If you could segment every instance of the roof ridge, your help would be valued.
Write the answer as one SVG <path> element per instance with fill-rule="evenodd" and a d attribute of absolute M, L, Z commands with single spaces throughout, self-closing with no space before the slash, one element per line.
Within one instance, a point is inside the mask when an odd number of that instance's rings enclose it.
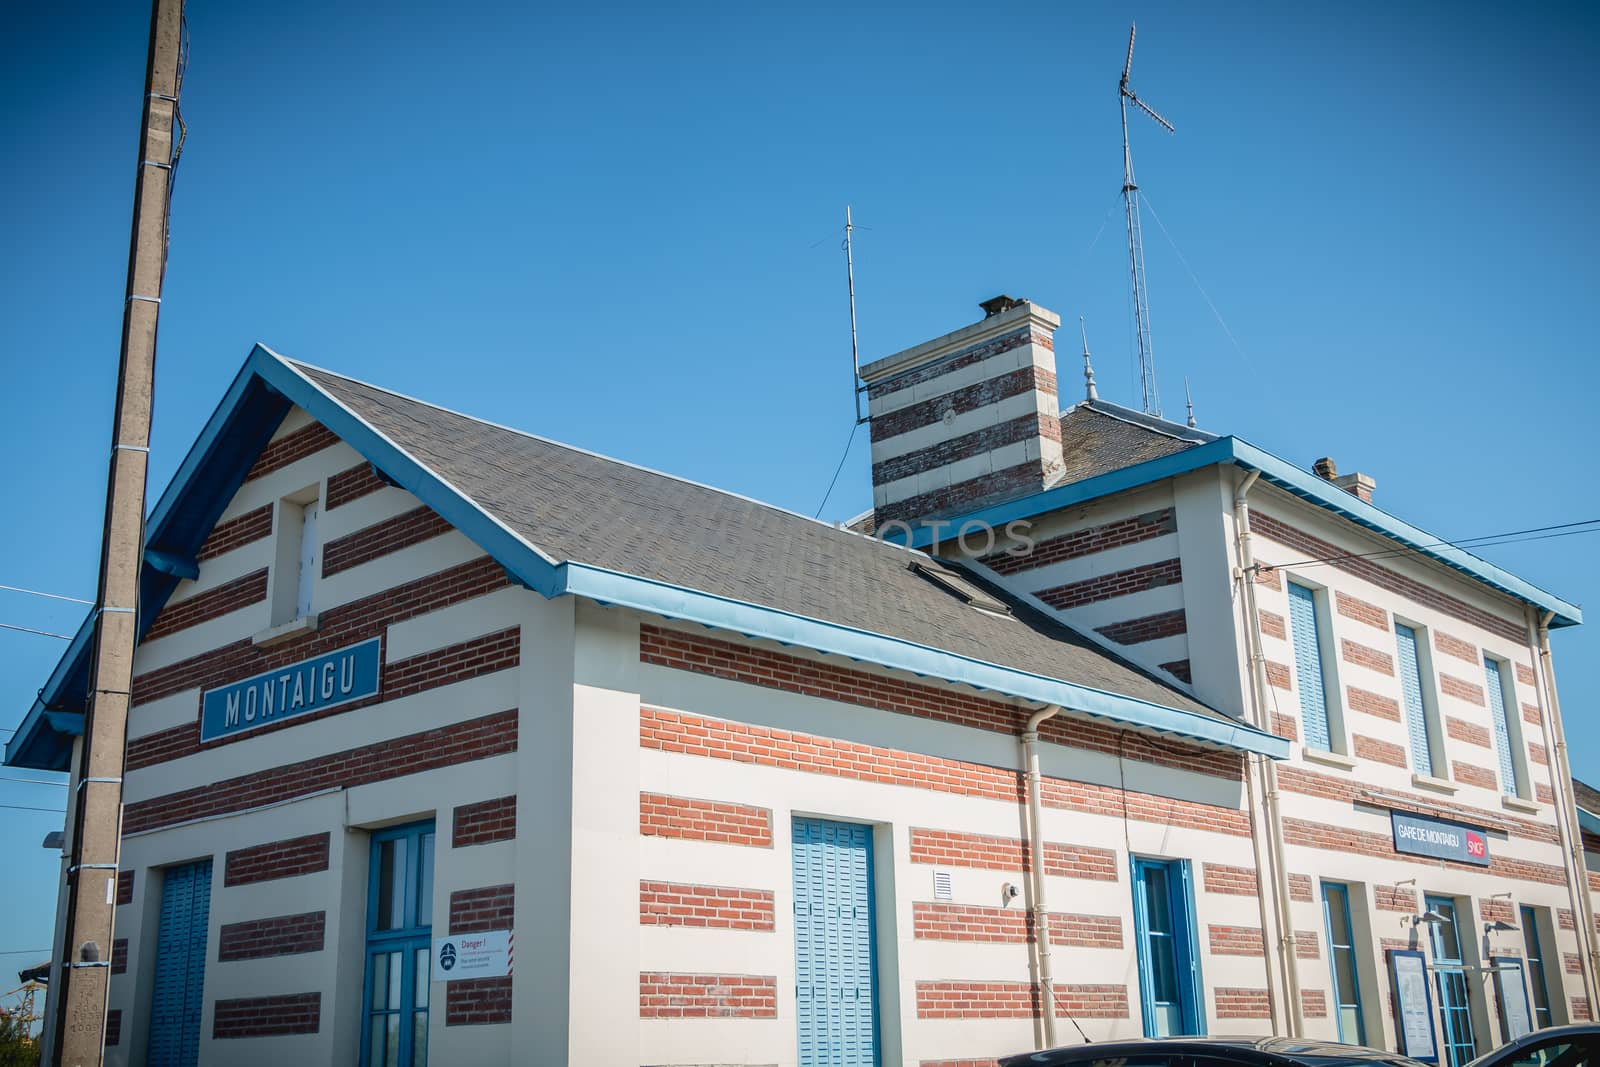
<path fill-rule="evenodd" d="M 1097 399 L 1081 401 L 1069 408 L 1067 413 L 1080 408 L 1090 410 L 1107 417 L 1175 439 L 1195 444 L 1207 443 L 1218 439 L 1218 435 L 1196 428 L 1181 426 L 1160 416 L 1138 411 L 1110 401 Z"/>
<path fill-rule="evenodd" d="M 295 367 L 324 374 L 488 427 L 515 434 L 542 444 L 652 475 L 735 499 L 853 537 L 861 537 L 889 547 L 922 555 L 926 553 L 849 528 L 840 523 L 831 522 L 743 494 L 544 436 L 521 428 L 496 422 L 473 415 L 390 388 L 282 354 L 264 345 L 260 346 L 277 358 Z"/>

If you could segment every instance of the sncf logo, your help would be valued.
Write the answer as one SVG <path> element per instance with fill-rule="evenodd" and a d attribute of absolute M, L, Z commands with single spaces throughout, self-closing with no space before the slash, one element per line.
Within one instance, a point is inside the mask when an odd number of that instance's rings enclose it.
<path fill-rule="evenodd" d="M 1468 855 L 1478 859 L 1486 856 L 1486 843 L 1484 838 L 1479 834 L 1469 830 L 1466 834 L 1466 848 Z"/>

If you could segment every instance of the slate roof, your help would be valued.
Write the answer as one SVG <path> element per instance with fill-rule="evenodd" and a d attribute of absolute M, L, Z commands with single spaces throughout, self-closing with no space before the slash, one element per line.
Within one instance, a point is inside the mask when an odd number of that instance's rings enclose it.
<path fill-rule="evenodd" d="M 1572 782 L 1576 806 L 1593 816 L 1600 818 L 1600 791 L 1573 777 Z"/>
<path fill-rule="evenodd" d="M 909 567 L 916 553 L 739 496 L 488 423 L 297 362 L 295 366 L 321 389 L 545 554 L 558 562 L 571 560 L 883 635 L 1229 722 L 1237 723 L 1022 603 L 1012 603 L 1013 617 L 1003 618 L 974 609 Z M 1103 439 L 1121 438 L 1115 429 L 1095 427 Z"/>
<path fill-rule="evenodd" d="M 1077 404 L 1060 415 L 1062 449 L 1066 465 L 1063 472 L 1051 485 L 1068 484 L 1176 453 L 1215 439 L 1214 435 L 1175 424 L 1097 399 Z"/>

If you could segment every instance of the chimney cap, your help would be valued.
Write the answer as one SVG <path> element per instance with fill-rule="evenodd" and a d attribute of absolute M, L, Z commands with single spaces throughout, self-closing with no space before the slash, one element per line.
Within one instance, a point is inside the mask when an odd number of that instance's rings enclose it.
<path fill-rule="evenodd" d="M 1024 299 L 1011 297 L 1008 295 L 1002 294 L 988 300 L 980 302 L 979 306 L 985 313 L 986 318 L 1008 311 L 1028 301 Z"/>
<path fill-rule="evenodd" d="M 1332 457 L 1321 457 L 1314 462 L 1312 470 L 1317 476 L 1329 481 L 1335 481 L 1338 477 L 1337 467 Z"/>

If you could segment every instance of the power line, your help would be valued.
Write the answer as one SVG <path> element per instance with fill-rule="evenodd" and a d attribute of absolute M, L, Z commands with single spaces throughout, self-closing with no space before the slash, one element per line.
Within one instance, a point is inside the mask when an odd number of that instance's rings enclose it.
<path fill-rule="evenodd" d="M 5 629 L 54 638 L 65 641 L 73 640 L 72 636 L 18 625 L 0 622 L 0 629 Z"/>
<path fill-rule="evenodd" d="M 848 457 L 857 431 L 861 423 L 857 421 L 852 427 L 844 452 L 834 473 L 827 490 L 820 504 L 814 517 L 819 518 L 836 484 L 837 480 Z"/>
<path fill-rule="evenodd" d="M 6 781 L 27 784 L 52 786 L 65 788 L 69 783 L 34 779 L 23 777 L 0 775 L 0 781 Z"/>
<path fill-rule="evenodd" d="M 12 810 L 61 814 L 65 814 L 65 809 L 59 808 L 50 808 L 18 805 L 6 804 L 0 804 L 0 808 Z"/>
<path fill-rule="evenodd" d="M 0 584 L 0 591 L 5 591 L 22 593 L 52 599 L 93 606 L 93 601 L 21 587 Z"/>
<path fill-rule="evenodd" d="M 1600 518 L 1452 540 L 1443 540 L 1418 546 L 1393 547 L 1365 553 L 1349 553 L 1272 565 L 1273 569 L 1329 564 L 1347 561 L 1382 559 L 1435 548 L 1449 547 L 1466 549 L 1550 539 L 1578 534 L 1600 532 Z"/>
<path fill-rule="evenodd" d="M 0 956 L 27 955 L 49 954 L 52 950 L 48 948 L 43 949 L 25 950 L 10 950 L 0 951 Z"/>

